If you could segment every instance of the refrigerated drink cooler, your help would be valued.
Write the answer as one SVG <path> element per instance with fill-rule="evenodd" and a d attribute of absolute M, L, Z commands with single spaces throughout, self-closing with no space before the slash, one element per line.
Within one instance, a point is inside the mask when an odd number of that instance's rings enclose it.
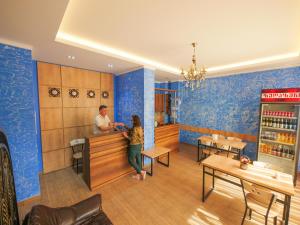
<path fill-rule="evenodd" d="M 258 140 L 258 149 L 257 160 L 266 163 L 267 167 L 286 173 L 291 174 L 294 178 L 294 185 L 297 179 L 297 175 L 299 156 L 299 141 L 300 133 L 299 135 L 300 92 L 300 88 L 287 88 L 285 89 L 266 89 L 262 90 L 261 99 L 261 103 L 260 120 Z"/>

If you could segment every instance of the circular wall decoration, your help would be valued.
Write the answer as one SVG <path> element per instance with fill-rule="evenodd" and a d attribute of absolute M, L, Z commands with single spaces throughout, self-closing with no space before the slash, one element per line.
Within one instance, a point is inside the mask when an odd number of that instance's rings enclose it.
<path fill-rule="evenodd" d="M 72 98 L 78 98 L 79 97 L 79 93 L 78 89 L 69 89 L 69 96 Z"/>
<path fill-rule="evenodd" d="M 95 98 L 95 91 L 93 90 L 88 90 L 87 93 L 87 97 L 90 98 Z"/>
<path fill-rule="evenodd" d="M 108 98 L 109 96 L 109 92 L 105 91 L 102 92 L 102 97 L 104 98 Z"/>
<path fill-rule="evenodd" d="M 58 88 L 50 88 L 48 89 L 49 97 L 60 97 L 60 89 Z"/>

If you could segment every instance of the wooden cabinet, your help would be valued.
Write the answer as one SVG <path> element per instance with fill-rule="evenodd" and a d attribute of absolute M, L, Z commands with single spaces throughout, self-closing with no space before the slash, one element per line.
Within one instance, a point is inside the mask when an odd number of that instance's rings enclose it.
<path fill-rule="evenodd" d="M 171 98 L 171 95 L 169 94 L 155 94 L 155 112 L 167 112 L 165 113 L 170 114 L 171 110 L 170 108 L 171 106 L 170 102 Z"/>
<path fill-rule="evenodd" d="M 155 94 L 155 112 L 164 112 L 164 94 Z"/>

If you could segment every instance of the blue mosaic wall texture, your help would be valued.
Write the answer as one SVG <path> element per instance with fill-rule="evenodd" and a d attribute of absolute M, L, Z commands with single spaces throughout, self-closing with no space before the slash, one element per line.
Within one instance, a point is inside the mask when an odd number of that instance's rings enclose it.
<path fill-rule="evenodd" d="M 179 122 L 185 124 L 197 127 L 204 127 L 219 130 L 229 131 L 253 135 L 257 136 L 259 120 L 260 98 L 261 89 L 272 88 L 300 87 L 300 67 L 288 68 L 248 73 L 208 79 L 205 81 L 205 85 L 202 89 L 193 91 L 184 88 L 182 83 L 175 82 L 170 85 L 175 89 L 179 89 L 179 95 L 181 100 L 181 104 L 179 108 Z M 180 131 L 180 141 L 196 145 L 196 139 L 200 134 L 186 131 Z M 256 156 L 256 143 L 249 143 L 246 150 L 246 154 L 250 156 L 254 159 Z"/>
<path fill-rule="evenodd" d="M 34 76 L 32 56 L 30 50 L 28 50 L 0 44 L 0 103 L 1 107 L 0 112 L 0 128 L 3 129 L 7 136 L 9 144 L 13 166 L 14 177 L 17 195 L 17 200 L 20 201 L 39 194 L 40 192 L 39 178 L 38 174 L 40 170 L 39 152 L 37 144 L 37 133 L 35 125 L 35 108 L 34 103 L 36 96 L 34 93 Z"/>
<path fill-rule="evenodd" d="M 154 83 L 155 81 L 154 70 L 144 69 L 144 137 L 144 149 L 148 149 L 154 146 L 154 115 L 155 111 L 154 106 Z"/>
<path fill-rule="evenodd" d="M 144 129 L 144 148 L 146 149 L 151 148 L 154 144 L 154 71 L 147 69 L 141 69 L 117 76 L 116 75 L 115 82 L 116 99 L 117 113 L 116 121 L 123 122 L 128 126 L 132 126 L 131 117 L 134 113 L 135 114 L 139 115 L 142 125 Z"/>

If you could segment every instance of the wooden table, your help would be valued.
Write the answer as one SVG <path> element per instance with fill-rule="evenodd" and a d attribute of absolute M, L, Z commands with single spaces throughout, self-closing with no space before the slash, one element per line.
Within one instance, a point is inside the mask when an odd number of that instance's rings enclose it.
<path fill-rule="evenodd" d="M 241 152 L 242 151 L 244 155 L 244 150 L 247 144 L 247 143 L 240 141 L 224 139 L 212 140 L 214 139 L 210 136 L 202 136 L 197 139 L 198 141 L 198 149 L 197 160 L 198 162 L 202 160 L 203 158 L 203 148 L 212 148 L 217 150 L 230 152 L 235 153 L 239 156 L 237 157 L 240 158 Z M 230 146 L 229 150 L 226 150 L 219 148 L 216 147 L 217 143 L 219 145 Z M 210 142 L 213 144 L 209 145 L 207 145 L 203 143 L 208 143 L 206 142 Z M 231 150 L 236 148 L 237 152 Z M 201 157 L 200 154 L 200 149 L 201 151 Z"/>
<path fill-rule="evenodd" d="M 247 181 L 266 188 L 273 191 L 285 195 L 284 201 L 278 199 L 277 201 L 284 205 L 283 216 L 283 220 L 286 225 L 288 224 L 290 207 L 291 201 L 291 196 L 295 195 L 295 190 L 293 184 L 293 179 L 291 175 L 279 172 L 274 170 L 263 168 L 254 167 L 253 165 L 249 165 L 248 170 L 243 170 L 239 168 L 240 162 L 232 159 L 217 155 L 213 155 L 202 161 L 203 169 L 202 196 L 203 203 L 213 190 L 215 182 L 215 177 L 241 187 L 241 183 L 238 183 L 215 174 L 216 171 Z M 206 195 L 205 193 L 205 174 L 212 176 L 212 187 Z M 273 176 L 276 172 L 278 174 L 277 178 L 273 178 Z M 207 171 L 206 168 L 212 169 L 212 172 Z"/>
<path fill-rule="evenodd" d="M 144 166 L 144 157 L 150 158 L 151 160 L 151 170 L 149 173 L 147 170 L 147 175 L 148 173 L 151 177 L 153 174 L 153 161 L 156 157 L 157 158 L 157 162 L 165 166 L 169 167 L 170 157 L 170 151 L 173 149 L 162 147 L 154 147 L 150 149 L 145 151 L 142 151 L 142 166 Z M 159 161 L 159 157 L 166 154 L 167 154 L 167 163 L 166 163 Z"/>

